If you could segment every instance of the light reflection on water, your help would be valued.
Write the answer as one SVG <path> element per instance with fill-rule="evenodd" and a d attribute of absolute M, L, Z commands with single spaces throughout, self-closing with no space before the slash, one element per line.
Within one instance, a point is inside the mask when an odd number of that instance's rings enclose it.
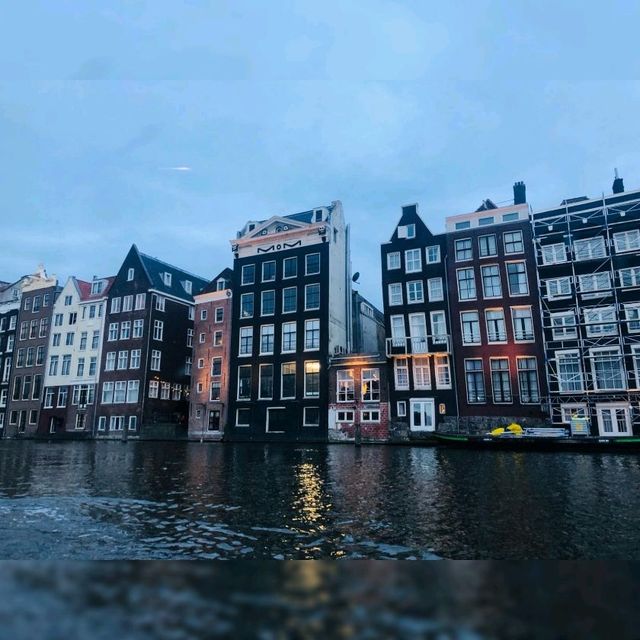
<path fill-rule="evenodd" d="M 222 558 L 285 559 L 360 558 L 428 559 L 433 558 L 604 558 L 637 559 L 640 555 L 640 467 L 637 456 L 625 455 L 499 453 L 400 447 L 213 445 L 170 443 L 44 443 L 0 441 L 0 559 Z"/>

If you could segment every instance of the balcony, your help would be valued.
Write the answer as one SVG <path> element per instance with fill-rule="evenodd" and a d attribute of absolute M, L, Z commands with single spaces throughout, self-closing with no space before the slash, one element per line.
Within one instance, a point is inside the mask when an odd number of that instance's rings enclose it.
<path fill-rule="evenodd" d="M 451 349 L 451 336 L 448 334 L 441 334 L 437 335 L 432 335 L 413 337 L 386 338 L 386 353 L 387 357 L 401 357 L 413 355 L 418 356 L 432 354 L 434 353 L 439 354 L 450 353 Z"/>

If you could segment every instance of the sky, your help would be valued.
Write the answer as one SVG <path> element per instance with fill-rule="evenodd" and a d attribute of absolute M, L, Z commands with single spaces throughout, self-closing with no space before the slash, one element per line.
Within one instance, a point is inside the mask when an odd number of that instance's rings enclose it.
<path fill-rule="evenodd" d="M 12 281 L 43 263 L 64 282 L 70 274 L 87 279 L 116 273 L 132 242 L 142 251 L 210 279 L 232 262 L 229 241 L 247 220 L 299 212 L 340 199 L 352 228 L 352 270 L 361 272 L 359 291 L 380 305 L 380 245 L 391 237 L 403 204 L 418 202 L 421 216 L 435 233 L 444 229 L 444 217 L 474 210 L 487 197 L 499 203 L 511 200 L 513 182 L 524 180 L 533 210 L 555 205 L 564 198 L 610 192 L 615 166 L 629 189 L 640 188 L 640 57 L 637 46 L 639 2 L 513 2 L 478 0 L 473 2 L 286 0 L 270 1 L 210 0 L 19 0 L 0 7 L 0 280 Z"/>

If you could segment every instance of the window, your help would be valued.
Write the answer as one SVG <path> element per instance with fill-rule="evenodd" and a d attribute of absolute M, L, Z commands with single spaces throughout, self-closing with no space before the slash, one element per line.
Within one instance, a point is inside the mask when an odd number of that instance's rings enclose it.
<path fill-rule="evenodd" d="M 337 402 L 353 402 L 355 399 L 355 390 L 354 373 L 352 369 L 337 370 Z"/>
<path fill-rule="evenodd" d="M 102 389 L 102 395 L 101 404 L 109 404 L 113 402 L 113 396 L 114 382 L 104 382 Z"/>
<path fill-rule="evenodd" d="M 192 372 L 192 358 L 193 357 L 187 356 L 185 360 L 185 374 L 186 376 L 190 376 Z"/>
<path fill-rule="evenodd" d="M 282 296 L 282 313 L 291 313 L 297 311 L 297 287 L 287 287 L 283 289 Z"/>
<path fill-rule="evenodd" d="M 54 393 L 54 389 L 50 387 L 48 387 L 45 391 L 43 408 L 53 408 Z"/>
<path fill-rule="evenodd" d="M 291 399 L 296 397 L 296 365 L 294 361 L 290 363 L 283 363 L 281 366 L 281 399 Z"/>
<path fill-rule="evenodd" d="M 305 256 L 305 275 L 314 275 L 320 273 L 320 253 L 313 253 Z"/>
<path fill-rule="evenodd" d="M 405 251 L 405 272 L 408 273 L 418 272 L 422 270 L 421 253 L 421 249 L 410 249 Z"/>
<path fill-rule="evenodd" d="M 197 362 L 197 365 L 198 369 L 203 369 L 204 367 L 204 358 L 199 358 Z"/>
<path fill-rule="evenodd" d="M 305 321 L 304 332 L 305 330 L 304 339 L 304 350 L 315 350 L 320 348 L 320 319 L 310 319 Z"/>
<path fill-rule="evenodd" d="M 74 342 L 74 333 L 72 332 L 67 332 L 66 334 L 65 345 L 68 346 L 73 346 Z"/>
<path fill-rule="evenodd" d="M 224 318 L 224 308 L 222 307 L 217 307 L 215 310 L 214 322 L 217 323 L 222 323 Z"/>
<path fill-rule="evenodd" d="M 305 397 L 318 397 L 320 394 L 320 363 L 317 361 L 306 361 L 304 364 L 304 393 Z"/>
<path fill-rule="evenodd" d="M 505 232 L 503 235 L 504 248 L 505 254 L 523 253 L 524 247 L 522 231 L 513 231 L 511 232 Z"/>
<path fill-rule="evenodd" d="M 557 299 L 571 296 L 572 292 L 571 281 L 570 277 L 559 278 L 546 280 L 547 293 L 548 299 Z"/>
<path fill-rule="evenodd" d="M 155 380 L 151 380 L 149 383 L 149 395 L 148 393 L 149 398 L 158 398 L 159 396 L 159 382 Z"/>
<path fill-rule="evenodd" d="M 274 350 L 274 325 L 262 325 L 260 328 L 260 355 L 272 354 Z"/>
<path fill-rule="evenodd" d="M 64 299 L 64 305 L 67 306 L 71 306 L 73 302 L 73 296 L 69 295 L 66 295 Z"/>
<path fill-rule="evenodd" d="M 392 283 L 388 285 L 389 305 L 392 306 L 403 305 L 402 283 Z"/>
<path fill-rule="evenodd" d="M 160 296 L 156 296 L 155 303 L 155 308 L 157 311 L 164 312 L 166 307 L 166 301 L 164 297 Z M 190 312 L 191 312 L 193 308 L 191 306 L 190 308 Z"/>
<path fill-rule="evenodd" d="M 497 265 L 487 265 L 481 267 L 483 293 L 485 298 L 502 298 L 502 293 L 501 282 L 499 266 Z"/>
<path fill-rule="evenodd" d="M 250 409 L 246 408 L 241 408 L 236 410 L 236 426 L 241 427 L 246 427 L 250 426 Z"/>
<path fill-rule="evenodd" d="M 393 346 L 404 347 L 406 335 L 405 326 L 404 316 L 400 315 L 391 316 L 391 333 Z"/>
<path fill-rule="evenodd" d="M 320 284 L 310 284 L 305 286 L 305 310 L 315 310 L 320 308 Z"/>
<path fill-rule="evenodd" d="M 443 281 L 442 278 L 430 278 L 427 282 L 428 288 L 428 292 L 429 302 L 443 301 L 444 299 Z"/>
<path fill-rule="evenodd" d="M 142 338 L 143 334 L 143 328 L 144 322 L 141 318 L 140 320 L 134 320 L 133 325 L 133 332 L 132 337 L 135 339 Z"/>
<path fill-rule="evenodd" d="M 275 290 L 269 290 L 261 292 L 261 316 L 269 316 L 274 315 L 275 311 Z"/>
<path fill-rule="evenodd" d="M 390 270 L 398 269 L 401 267 L 400 256 L 400 252 L 391 252 L 387 254 L 387 269 Z"/>
<path fill-rule="evenodd" d="M 251 365 L 242 365 L 238 367 L 238 381 L 237 400 L 250 400 L 251 394 Z"/>
<path fill-rule="evenodd" d="M 120 339 L 123 340 L 127 340 L 130 338 L 131 330 L 131 323 L 130 321 L 126 321 L 121 323 L 120 330 Z"/>
<path fill-rule="evenodd" d="M 611 287 L 610 272 L 600 272 L 596 273 L 578 276 L 581 293 L 595 292 L 609 290 Z"/>
<path fill-rule="evenodd" d="M 253 326 L 248 326 L 246 327 L 241 327 L 239 331 L 239 355 L 251 355 L 253 347 Z"/>
<path fill-rule="evenodd" d="M 613 335 L 617 335 L 616 318 L 615 306 L 602 308 L 584 309 L 584 320 L 586 325 L 586 333 L 588 337 L 596 337 Z"/>
<path fill-rule="evenodd" d="M 49 319 L 45 317 L 40 319 L 39 336 L 41 338 L 46 337 L 48 328 L 49 320 Z"/>
<path fill-rule="evenodd" d="M 486 393 L 484 379 L 483 364 L 482 359 L 467 359 L 464 361 L 465 371 L 465 377 L 467 397 L 468 404 L 480 404 L 486 402 Z"/>
<path fill-rule="evenodd" d="M 133 281 L 134 279 L 135 273 L 135 269 L 133 268 L 129 268 L 127 272 L 127 281 Z"/>
<path fill-rule="evenodd" d="M 206 309 L 201 309 L 200 318 L 201 321 L 203 321 L 207 319 L 208 314 L 208 310 Z"/>
<path fill-rule="evenodd" d="M 476 298 L 476 289 L 474 272 L 472 268 L 466 268 L 457 270 L 458 294 L 460 300 L 472 300 Z"/>
<path fill-rule="evenodd" d="M 275 281 L 276 277 L 276 261 L 267 261 L 262 264 L 262 282 L 268 282 Z"/>
<path fill-rule="evenodd" d="M 163 275 L 163 281 L 165 286 L 170 287 L 172 284 L 172 274 L 166 271 Z"/>
<path fill-rule="evenodd" d="M 534 338 L 533 319 L 531 307 L 513 307 L 511 310 L 512 318 L 512 322 L 514 334 L 514 338 L 516 342 L 523 342 L 532 341 Z"/>
<path fill-rule="evenodd" d="M 135 431 L 137 428 L 137 416 L 133 415 L 135 416 L 129 416 L 128 426 L 128 430 L 131 431 Z"/>
<path fill-rule="evenodd" d="M 521 404 L 536 404 L 540 402 L 540 398 L 536 357 L 517 357 L 518 381 Z"/>
<path fill-rule="evenodd" d="M 488 343 L 504 342 L 507 341 L 506 327 L 503 309 L 497 309 L 493 310 L 486 310 L 485 314 L 486 320 Z"/>
<path fill-rule="evenodd" d="M 272 399 L 273 395 L 273 364 L 261 364 L 259 367 L 259 399 Z"/>
<path fill-rule="evenodd" d="M 119 323 L 110 323 L 109 326 L 108 337 L 108 341 L 114 341 L 118 340 L 119 328 Z"/>
<path fill-rule="evenodd" d="M 416 313 L 408 315 L 411 340 L 411 349 L 412 353 L 426 353 L 429 351 L 428 347 L 427 334 L 426 319 L 424 313 Z M 404 341 L 399 345 L 404 347 Z"/>
<path fill-rule="evenodd" d="M 336 418 L 337 423 L 354 423 L 354 411 L 350 410 L 340 410 L 342 411 L 337 411 Z"/>
<path fill-rule="evenodd" d="M 129 380 L 127 382 L 126 399 L 126 403 L 137 403 L 139 395 L 139 384 L 140 384 L 138 380 Z"/>
<path fill-rule="evenodd" d="M 553 243 L 555 244 L 543 245 L 541 247 L 542 264 L 549 265 L 566 262 L 567 260 L 566 248 L 564 243 Z"/>
<path fill-rule="evenodd" d="M 209 397 L 210 401 L 216 401 L 220 400 L 221 392 L 221 386 L 220 382 L 211 382 L 210 387 L 210 392 Z"/>
<path fill-rule="evenodd" d="M 71 313 L 69 313 L 69 316 L 68 321 L 69 325 L 75 325 L 77 321 L 77 313 L 75 312 Z M 31 337 L 35 337 L 35 334 L 34 336 Z M 33 323 L 32 326 L 33 328 Z"/>
<path fill-rule="evenodd" d="M 397 416 L 400 417 L 406 417 L 406 401 L 398 401 L 396 404 L 396 408 Z"/>
<path fill-rule="evenodd" d="M 490 358 L 491 368 L 491 374 L 493 397 L 494 403 L 512 403 L 512 396 L 509 366 L 509 362 L 508 358 Z"/>
<path fill-rule="evenodd" d="M 634 370 L 636 383 L 635 384 L 635 388 L 640 388 L 640 345 L 632 345 L 632 351 Z"/>
<path fill-rule="evenodd" d="M 457 230 L 461 230 L 468 229 L 472 226 L 470 221 L 462 221 L 460 222 L 456 222 L 455 225 L 455 229 Z"/>
<path fill-rule="evenodd" d="M 462 338 L 464 345 L 477 345 L 481 344 L 480 323 L 478 311 L 469 311 L 467 312 L 461 312 Z"/>
<path fill-rule="evenodd" d="M 401 389 L 405 390 L 409 389 L 409 375 L 408 358 L 396 358 L 394 361 L 394 371 L 395 385 L 396 389 Z"/>
<path fill-rule="evenodd" d="M 308 427 L 318 427 L 320 423 L 320 409 L 317 407 L 304 407 L 303 412 L 303 426 Z"/>
<path fill-rule="evenodd" d="M 96 375 L 97 365 L 97 357 L 93 356 L 90 359 L 89 370 L 89 374 L 90 376 L 94 376 Z"/>
<path fill-rule="evenodd" d="M 71 359 L 71 355 L 63 355 L 61 371 L 61 375 L 64 376 L 70 375 Z"/>
<path fill-rule="evenodd" d="M 496 235 L 492 234 L 492 235 L 481 236 L 478 238 L 479 252 L 480 257 L 497 256 L 497 246 Z"/>
<path fill-rule="evenodd" d="M 616 252 L 619 253 L 630 251 L 640 251 L 640 230 L 636 229 L 613 234 L 613 239 Z"/>
<path fill-rule="evenodd" d="M 416 234 L 415 225 L 414 223 L 407 225 L 402 225 L 398 226 L 397 232 L 397 236 L 399 239 L 402 238 L 410 239 L 414 238 Z"/>
<path fill-rule="evenodd" d="M 297 347 L 296 343 L 297 339 L 297 331 L 296 322 L 287 322 L 282 324 L 282 352 L 284 353 L 295 352 Z"/>
<path fill-rule="evenodd" d="M 240 318 L 248 318 L 253 317 L 254 311 L 254 293 L 243 293 L 240 298 Z"/>
<path fill-rule="evenodd" d="M 111 371 L 115 370 L 116 356 L 116 352 L 109 352 L 106 354 L 105 365 L 105 371 Z"/>
<path fill-rule="evenodd" d="M 525 262 L 512 262 L 506 264 L 507 270 L 507 274 L 509 289 L 510 296 L 526 295 L 529 293 Z"/>
<path fill-rule="evenodd" d="M 472 242 L 471 238 L 467 238 L 463 239 L 455 240 L 455 258 L 456 262 L 458 262 L 472 259 L 473 257 Z"/>
<path fill-rule="evenodd" d="M 121 302 L 121 298 L 119 297 L 113 297 L 111 301 L 111 313 L 118 313 L 120 312 Z"/>
<path fill-rule="evenodd" d="M 223 332 L 220 330 L 214 332 L 213 339 L 213 345 L 216 346 L 222 346 L 223 342 Z"/>
<path fill-rule="evenodd" d="M 380 423 L 380 410 L 366 410 L 361 410 L 360 414 L 362 423 Z"/>
<path fill-rule="evenodd" d="M 193 342 L 194 330 L 192 329 L 187 329 L 187 342 L 186 340 L 187 347 L 191 347 L 193 346 Z"/>
<path fill-rule="evenodd" d="M 283 264 L 283 279 L 292 278 L 297 277 L 297 257 L 289 257 L 284 259 Z"/>
<path fill-rule="evenodd" d="M 125 351 L 118 351 L 117 370 L 123 370 L 127 369 L 128 359 L 129 352 L 125 350 Z"/>
<path fill-rule="evenodd" d="M 557 370 L 558 386 L 561 393 L 579 392 L 583 391 L 583 381 L 582 370 L 579 352 L 577 351 L 556 351 L 555 356 Z"/>
<path fill-rule="evenodd" d="M 411 281 L 406 283 L 407 295 L 407 303 L 410 304 L 420 303 L 424 302 L 424 298 L 423 283 L 420 279 L 415 281 Z"/>
<path fill-rule="evenodd" d="M 87 346 L 88 334 L 87 332 L 82 332 L 81 335 L 79 346 L 79 350 L 83 351 L 86 350 Z"/>
<path fill-rule="evenodd" d="M 511 212 L 513 213 L 508 213 L 503 215 L 502 218 L 503 222 L 508 222 L 515 221 L 519 219 L 519 213 L 517 212 Z"/>
<path fill-rule="evenodd" d="M 433 344 L 447 344 L 447 334 L 446 315 L 444 311 L 434 311 L 430 313 L 432 340 Z"/>
<path fill-rule="evenodd" d="M 619 271 L 620 286 L 624 288 L 640 286 L 640 267 L 633 267 L 621 269 Z"/>
<path fill-rule="evenodd" d="M 636 333 L 640 332 L 640 305 L 636 304 L 625 304 L 624 307 L 627 324 L 628 331 L 631 333 Z"/>
<path fill-rule="evenodd" d="M 78 359 L 77 368 L 77 374 L 76 372 L 77 377 L 83 377 L 84 375 L 85 363 L 85 358 L 80 358 Z"/>
<path fill-rule="evenodd" d="M 619 348 L 599 348 L 597 349 L 590 349 L 591 370 L 593 375 L 594 387 L 597 391 L 608 390 L 621 390 L 626 388 L 624 364 L 623 358 L 620 352 Z"/>
<path fill-rule="evenodd" d="M 133 295 L 127 295 L 123 297 L 122 311 L 125 312 L 130 312 L 133 308 Z"/>
<path fill-rule="evenodd" d="M 163 400 L 169 400 L 170 398 L 171 388 L 171 384 L 167 382 L 161 382 L 160 389 L 160 398 Z"/>
<path fill-rule="evenodd" d="M 593 238 L 579 240 L 575 240 L 573 244 L 574 250 L 574 256 L 576 261 L 606 257 L 606 250 L 604 238 L 601 235 Z"/>
<path fill-rule="evenodd" d="M 130 369 L 139 369 L 141 361 L 141 349 L 131 350 Z"/>
<path fill-rule="evenodd" d="M 163 341 L 163 329 L 164 325 L 163 321 L 159 320 L 154 320 L 153 333 L 153 339 L 159 341 Z"/>
<path fill-rule="evenodd" d="M 241 278 L 241 285 L 247 285 L 255 283 L 255 264 L 249 264 L 242 267 Z"/>
<path fill-rule="evenodd" d="M 451 377 L 449 357 L 448 355 L 434 355 L 434 363 L 436 382 L 436 387 L 439 389 L 451 389 Z"/>
<path fill-rule="evenodd" d="M 415 356 L 417 357 L 412 358 L 413 370 L 413 380 L 415 389 L 421 389 L 426 390 L 431 389 L 431 380 L 429 358 Z"/>
<path fill-rule="evenodd" d="M 142 310 L 145 308 L 146 302 L 146 294 L 144 293 L 138 293 L 140 294 L 136 294 L 135 301 L 135 310 Z"/>
<path fill-rule="evenodd" d="M 495 220 L 496 219 L 492 216 L 487 216 L 489 217 L 485 217 L 479 218 L 478 222 L 478 226 L 486 226 L 494 224 Z"/>
<path fill-rule="evenodd" d="M 426 260 L 427 264 L 432 264 L 439 263 L 441 260 L 440 245 L 434 245 L 426 247 Z"/>
<path fill-rule="evenodd" d="M 152 350 L 151 355 L 150 369 L 153 371 L 160 371 L 161 365 L 161 351 L 157 350 Z"/>

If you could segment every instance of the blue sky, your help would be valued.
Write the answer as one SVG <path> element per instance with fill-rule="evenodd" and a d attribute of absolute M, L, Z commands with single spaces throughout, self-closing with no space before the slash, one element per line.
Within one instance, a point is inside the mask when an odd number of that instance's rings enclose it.
<path fill-rule="evenodd" d="M 357 2 L 203 0 L 41 1 L 5 2 L 0 13 L 0 279 L 15 279 L 42 262 L 62 279 L 72 274 L 85 278 L 115 273 L 132 241 L 143 251 L 209 278 L 232 262 L 228 241 L 247 219 L 297 212 L 340 198 L 352 227 L 354 271 L 361 271 L 361 292 L 379 304 L 379 245 L 391 235 L 403 203 L 419 202 L 421 215 L 434 231 L 442 230 L 445 216 L 476 209 L 482 199 L 509 200 L 514 180 L 527 182 L 529 202 L 538 210 L 575 195 L 596 196 L 609 189 L 617 166 L 628 189 L 640 187 L 640 58 L 636 48 L 640 3 L 626 2 L 443 2 L 370 0 Z"/>

